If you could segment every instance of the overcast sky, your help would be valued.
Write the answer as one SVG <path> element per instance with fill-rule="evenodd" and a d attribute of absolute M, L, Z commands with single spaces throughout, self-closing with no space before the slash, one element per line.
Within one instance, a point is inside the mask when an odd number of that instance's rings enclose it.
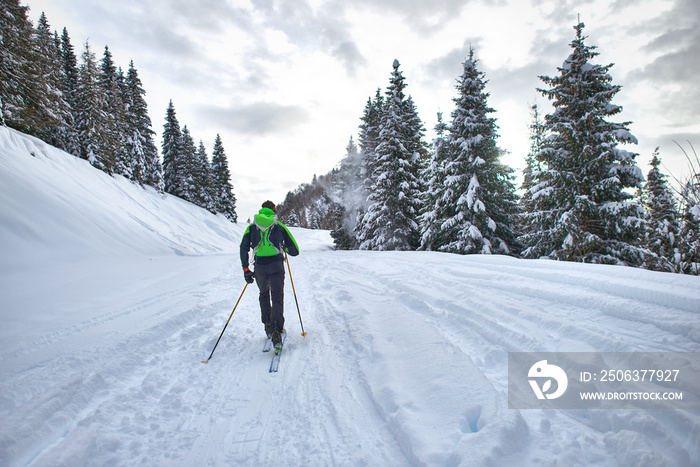
<path fill-rule="evenodd" d="M 388 85 L 393 60 L 398 58 L 411 94 L 431 140 L 438 110 L 449 121 L 456 82 L 471 43 L 488 82 L 489 101 L 500 129 L 499 145 L 510 152 L 505 161 L 519 171 L 528 150 L 529 106 L 537 102 L 546 113 L 550 105 L 535 89 L 543 86 L 538 75 L 554 75 L 570 53 L 578 16 L 586 25 L 587 44 L 598 46 L 597 64 L 615 63 L 611 70 L 614 84 L 623 85 L 613 102 L 625 108 L 615 121 L 628 121 L 640 145 L 626 148 L 639 153 L 638 163 L 645 175 L 649 169 L 648 162 L 655 147 L 660 145 L 662 161 L 678 177 L 688 164 L 673 139 L 689 150 L 688 139 L 700 152 L 700 1 L 696 0 L 262 0 L 23 0 L 35 25 L 43 10 L 53 30 L 67 29 L 79 58 L 87 39 L 99 60 L 108 44 L 117 65 L 126 70 L 132 58 L 144 85 L 157 143 L 160 148 L 166 107 L 172 98 L 181 126 L 187 125 L 196 141 L 202 140 L 211 154 L 215 134 L 220 133 L 230 163 L 239 219 L 246 221 L 266 198 L 280 203 L 288 191 L 335 167 L 344 154 L 350 135 L 357 141 L 358 125 L 367 99 Z"/>

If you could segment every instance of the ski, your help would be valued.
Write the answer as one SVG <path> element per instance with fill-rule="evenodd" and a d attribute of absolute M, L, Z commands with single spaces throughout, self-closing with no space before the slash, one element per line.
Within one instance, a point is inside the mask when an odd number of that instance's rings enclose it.
<path fill-rule="evenodd" d="M 279 351 L 275 351 L 275 352 L 272 359 L 270 367 L 269 372 L 277 372 L 278 370 L 281 353 L 281 348 Z"/>
<path fill-rule="evenodd" d="M 279 348 L 281 349 L 275 349 L 270 366 L 269 372 L 277 372 L 278 370 L 280 359 L 282 353 L 283 347 Z M 282 334 L 282 345 L 286 339 L 286 333 L 283 329 Z"/>
<path fill-rule="evenodd" d="M 262 351 L 264 352 L 268 352 L 271 350 L 272 346 L 272 342 L 271 338 L 267 338 L 267 340 L 266 340 Z"/>

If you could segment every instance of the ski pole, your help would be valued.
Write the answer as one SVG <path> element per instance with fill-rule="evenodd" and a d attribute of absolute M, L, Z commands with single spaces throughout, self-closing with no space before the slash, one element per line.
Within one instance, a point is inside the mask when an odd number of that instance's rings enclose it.
<path fill-rule="evenodd" d="M 285 252 L 285 259 L 287 263 L 290 279 L 291 285 L 292 283 L 293 292 L 297 309 L 299 317 L 302 332 L 301 334 L 304 338 L 307 334 L 304 330 L 302 319 L 296 294 L 293 280 L 288 258 L 286 251 Z"/>
<path fill-rule="evenodd" d="M 202 361 L 202 363 L 207 364 L 213 355 L 214 352 L 230 321 L 234 312 L 238 305 L 246 289 L 249 284 L 247 281 L 244 287 L 244 288 L 229 317 L 216 343 L 208 359 L 204 361 Z"/>

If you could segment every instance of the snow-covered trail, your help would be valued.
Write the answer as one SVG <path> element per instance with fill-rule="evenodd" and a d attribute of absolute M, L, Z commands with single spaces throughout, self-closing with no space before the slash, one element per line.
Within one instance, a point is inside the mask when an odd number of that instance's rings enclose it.
<path fill-rule="evenodd" d="M 0 434 L 0 458 L 14 465 L 268 465 L 284 453 L 286 461 L 298 465 L 394 462 L 401 453 L 362 390 L 347 382 L 355 371 L 327 347 L 320 337 L 329 334 L 313 331 L 314 338 L 302 339 L 292 320 L 281 372 L 268 374 L 270 355 L 261 353 L 263 332 L 258 317 L 255 286 L 249 287 L 209 365 L 200 364 L 209 354 L 244 283 L 236 257 L 215 256 L 199 258 L 173 258 L 161 261 L 162 280 L 144 280 L 149 286 L 110 300 L 88 295 L 80 305 L 55 301 L 56 308 L 69 316 L 82 313 L 92 317 L 2 350 L 3 425 Z M 155 277 L 141 265 L 135 265 L 134 269 L 113 280 L 112 288 L 124 291 L 142 274 L 144 278 Z M 297 319 L 290 292 L 287 300 L 289 319 Z M 99 306 L 101 311 L 86 312 L 85 307 Z"/>
<path fill-rule="evenodd" d="M 678 411 L 520 411 L 507 409 L 507 351 L 560 351 L 700 350 L 697 279 L 621 268 L 424 253 L 323 251 L 321 246 L 290 261 L 307 334 L 303 339 L 289 282 L 285 299 L 288 336 L 279 374 L 268 374 L 270 355 L 261 353 L 264 338 L 257 311 L 257 288 L 249 286 L 208 366 L 201 363 L 209 354 L 244 284 L 235 254 L 154 259 L 114 275 L 112 289 L 121 291 L 108 299 L 81 289 L 86 299 L 77 303 L 65 292 L 53 305 L 68 315 L 90 316 L 22 342 L 3 342 L 0 456 L 4 465 L 272 465 L 282 458 L 286 465 L 524 465 L 553 460 L 600 465 L 637 465 L 645 457 L 677 466 L 698 462 L 700 420 L 697 413 Z M 74 283 L 89 283 L 89 270 Z"/>

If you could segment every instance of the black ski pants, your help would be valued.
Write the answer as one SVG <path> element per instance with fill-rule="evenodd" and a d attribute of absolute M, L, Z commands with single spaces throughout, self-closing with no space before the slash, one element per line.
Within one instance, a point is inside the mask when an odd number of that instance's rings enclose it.
<path fill-rule="evenodd" d="M 260 264 L 256 263 L 254 273 L 256 282 L 260 291 L 259 296 L 259 300 L 261 312 L 261 319 L 264 324 L 271 323 L 272 329 L 276 328 L 280 331 L 284 329 L 284 284 L 285 270 L 283 261 L 276 261 L 268 264 Z"/>

